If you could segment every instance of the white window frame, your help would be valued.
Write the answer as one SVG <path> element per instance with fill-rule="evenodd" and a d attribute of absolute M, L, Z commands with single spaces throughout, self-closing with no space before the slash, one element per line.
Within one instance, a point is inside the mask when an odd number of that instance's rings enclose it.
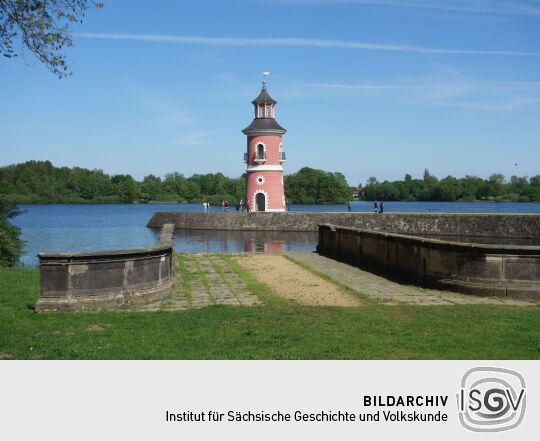
<path fill-rule="evenodd" d="M 255 143 L 254 150 L 254 156 L 255 158 L 258 157 L 258 146 L 261 145 L 263 146 L 263 151 L 265 158 L 266 156 L 267 150 L 265 142 L 259 141 Z"/>

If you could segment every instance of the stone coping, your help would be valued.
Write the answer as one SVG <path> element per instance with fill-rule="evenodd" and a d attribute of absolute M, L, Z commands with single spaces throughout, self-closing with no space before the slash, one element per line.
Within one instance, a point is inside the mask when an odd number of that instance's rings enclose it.
<path fill-rule="evenodd" d="M 470 251 L 475 251 L 493 254 L 531 254 L 536 255 L 540 254 L 540 246 L 522 245 L 488 244 L 490 243 L 476 243 L 462 242 L 451 240 L 445 240 L 419 236 L 374 231 L 349 227 L 345 227 L 328 224 L 322 224 L 318 227 L 328 228 L 334 231 L 339 230 L 355 232 L 370 236 L 377 236 L 387 238 L 394 238 L 403 242 L 413 243 L 414 242 L 420 243 L 424 246 L 433 248 L 446 249 L 466 249 Z"/>
<path fill-rule="evenodd" d="M 153 245 L 148 247 L 131 249 L 94 251 L 84 252 L 43 252 L 37 254 L 41 264 L 53 260 L 99 260 L 113 258 L 121 259 L 140 256 L 142 257 L 161 253 L 170 249 L 173 244 L 173 240 L 174 224 L 164 224 L 161 230 L 159 240 Z"/>
<path fill-rule="evenodd" d="M 155 212 L 147 224 L 148 227 L 160 227 L 165 224 L 174 224 L 176 229 L 253 231 L 318 231 L 318 225 L 329 224 L 366 230 L 407 235 L 438 236 L 474 236 L 500 238 L 533 239 L 540 239 L 540 214 L 484 214 L 468 213 L 464 214 L 454 213 L 391 213 L 351 212 L 219 212 Z"/>

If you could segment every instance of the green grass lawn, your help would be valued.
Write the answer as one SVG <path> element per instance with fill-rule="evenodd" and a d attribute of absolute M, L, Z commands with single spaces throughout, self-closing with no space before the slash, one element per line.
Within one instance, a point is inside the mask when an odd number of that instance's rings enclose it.
<path fill-rule="evenodd" d="M 251 289 L 258 290 L 265 306 L 249 307 L 214 306 L 196 310 L 169 312 L 112 312 L 65 314 L 56 313 L 36 314 L 33 309 L 38 296 L 38 270 L 31 268 L 0 268 L 0 358 L 10 359 L 320 359 L 540 359 L 540 308 L 490 305 L 422 306 L 387 306 L 367 301 L 365 307 L 351 308 L 301 306 L 272 300 L 272 295 L 265 286 L 248 280 Z"/>

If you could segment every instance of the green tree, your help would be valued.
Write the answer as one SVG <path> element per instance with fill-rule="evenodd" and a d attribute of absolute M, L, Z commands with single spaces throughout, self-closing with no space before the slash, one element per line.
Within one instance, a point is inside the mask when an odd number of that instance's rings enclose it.
<path fill-rule="evenodd" d="M 432 186 L 436 184 L 437 184 L 438 180 L 435 176 L 430 174 L 429 170 L 426 168 L 424 171 L 423 176 L 423 180 L 428 186 Z"/>
<path fill-rule="evenodd" d="M 163 188 L 165 192 L 170 194 L 181 195 L 181 184 L 187 179 L 183 175 L 177 172 L 169 173 L 165 174 Z"/>
<path fill-rule="evenodd" d="M 103 4 L 85 0 L 0 0 L 0 54 L 12 59 L 18 55 L 14 49 L 14 43 L 20 39 L 23 47 L 29 50 L 53 73 L 60 78 L 65 77 L 71 74 L 70 70 L 66 63 L 66 59 L 61 50 L 67 46 L 73 46 L 72 35 L 69 26 L 75 22 L 82 22 L 85 12 L 89 7 L 89 3 L 96 7 L 103 7 Z"/>
<path fill-rule="evenodd" d="M 467 175 L 461 179 L 462 191 L 462 199 L 469 201 L 473 201 L 479 198 L 479 189 L 483 183 L 482 179 L 476 176 L 471 176 Z"/>
<path fill-rule="evenodd" d="M 369 177 L 366 183 L 366 187 L 367 186 L 378 184 L 378 182 L 377 178 L 372 176 L 373 177 Z"/>
<path fill-rule="evenodd" d="M 137 184 L 133 178 L 129 175 L 116 175 L 111 179 L 112 183 L 116 186 L 118 195 L 120 202 L 125 203 L 132 203 L 139 197 L 139 193 L 138 189 Z"/>
<path fill-rule="evenodd" d="M 528 191 L 528 196 L 530 201 L 540 201 L 540 175 L 536 175 L 536 176 L 530 178 L 530 183 Z"/>
<path fill-rule="evenodd" d="M 505 180 L 505 175 L 498 173 L 494 173 L 489 176 L 489 180 L 485 181 L 485 185 L 483 189 L 482 188 L 482 193 L 489 198 L 493 199 L 502 194 L 502 191 Z"/>
<path fill-rule="evenodd" d="M 14 204 L 8 203 L 2 198 L 0 198 L 0 266 L 14 266 L 18 261 L 23 249 L 23 243 L 20 239 L 20 229 L 9 222 L 9 220 L 19 214 Z"/>
<path fill-rule="evenodd" d="M 144 177 L 143 181 L 141 185 L 141 198 L 146 202 L 153 200 L 157 200 L 158 196 L 162 193 L 161 186 L 162 188 L 162 183 L 160 178 L 151 174 Z M 144 198 L 142 197 L 144 193 Z"/>
<path fill-rule="evenodd" d="M 188 201 L 193 202 L 198 201 L 201 196 L 201 192 L 199 186 L 194 180 L 188 179 L 183 181 L 180 187 L 179 195 Z"/>
<path fill-rule="evenodd" d="M 339 173 L 332 173 L 305 167 L 294 174 L 285 176 L 284 182 L 286 198 L 296 203 L 344 203 L 352 198 L 352 192 L 343 174 Z"/>
<path fill-rule="evenodd" d="M 451 176 L 448 176 L 442 179 L 441 179 L 439 183 L 436 187 L 438 189 L 439 201 L 447 201 L 451 202 L 458 199 L 459 191 L 459 184 L 457 179 Z"/>

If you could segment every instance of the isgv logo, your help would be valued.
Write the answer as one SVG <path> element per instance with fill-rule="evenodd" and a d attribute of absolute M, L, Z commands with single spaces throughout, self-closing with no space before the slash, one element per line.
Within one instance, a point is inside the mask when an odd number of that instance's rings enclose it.
<path fill-rule="evenodd" d="M 505 368 L 483 367 L 476 367 L 467 371 L 462 379 L 460 391 L 457 396 L 459 417 L 460 422 L 466 429 L 477 432 L 499 432 L 513 429 L 521 423 L 524 417 L 526 406 L 526 388 L 523 376 L 517 372 Z"/>

